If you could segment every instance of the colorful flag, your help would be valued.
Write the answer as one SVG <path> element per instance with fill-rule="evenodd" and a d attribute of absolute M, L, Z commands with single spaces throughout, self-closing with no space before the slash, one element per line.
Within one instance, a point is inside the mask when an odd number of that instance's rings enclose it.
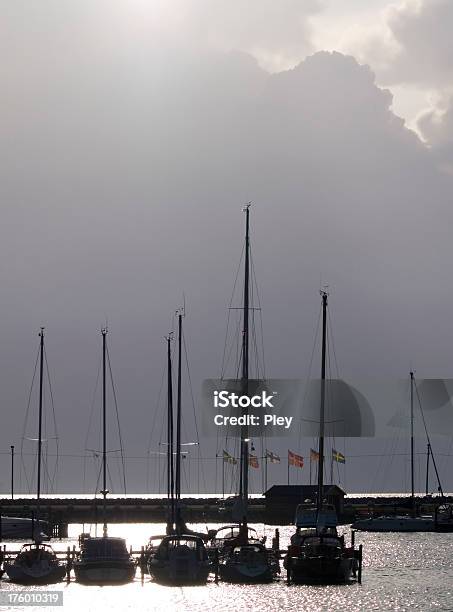
<path fill-rule="evenodd" d="M 319 461 L 319 453 L 316 451 L 312 449 L 310 449 L 310 460 L 313 461 Z"/>
<path fill-rule="evenodd" d="M 253 468 L 259 468 L 259 464 L 258 457 L 250 454 L 248 459 L 249 461 L 249 466 Z"/>
<path fill-rule="evenodd" d="M 333 461 L 335 461 L 339 463 L 345 464 L 345 456 L 341 453 L 337 451 L 334 449 L 332 449 L 332 457 Z"/>
<path fill-rule="evenodd" d="M 237 464 L 237 460 L 227 452 L 228 451 L 223 450 L 223 461 L 230 464 L 235 465 Z"/>
<path fill-rule="evenodd" d="M 265 456 L 265 457 L 269 459 L 271 463 L 280 463 L 280 456 L 279 456 L 271 451 L 270 451 L 266 449 Z"/>
<path fill-rule="evenodd" d="M 294 453 L 288 449 L 288 464 L 293 466 L 302 468 L 304 464 L 304 457 Z"/>

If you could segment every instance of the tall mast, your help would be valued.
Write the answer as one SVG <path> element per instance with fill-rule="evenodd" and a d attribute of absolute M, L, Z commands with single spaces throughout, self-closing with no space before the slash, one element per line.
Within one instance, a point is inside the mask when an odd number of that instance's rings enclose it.
<path fill-rule="evenodd" d="M 43 402 L 43 382 L 44 360 L 44 327 L 41 327 L 39 332 L 40 342 L 40 367 L 39 390 L 39 406 L 38 429 L 38 454 L 37 477 L 37 516 L 38 534 L 39 532 L 40 496 L 41 492 L 41 474 L 42 452 L 42 424 Z"/>
<path fill-rule="evenodd" d="M 249 212 L 251 203 L 248 203 L 243 210 L 246 216 L 245 239 L 244 276 L 243 315 L 242 359 L 242 375 L 241 379 L 242 385 L 242 394 L 247 396 L 248 392 L 249 366 L 249 304 L 250 254 Z M 248 429 L 248 425 L 244 425 L 241 431 L 241 496 L 243 504 L 244 514 L 244 523 L 246 522 L 248 498 L 248 465 L 249 461 L 248 456 L 248 444 L 249 440 Z M 248 408 L 243 411 L 248 414 Z"/>
<path fill-rule="evenodd" d="M 106 499 L 108 491 L 107 488 L 107 445 L 106 422 L 106 408 L 107 404 L 106 391 L 106 344 L 107 328 L 103 328 L 101 331 L 102 337 L 102 381 L 103 397 L 102 402 L 103 410 L 102 408 L 103 436 L 103 452 L 102 456 L 103 464 L 103 488 L 101 492 L 103 496 L 103 518 L 104 522 L 103 527 L 103 536 L 107 538 L 107 522 Z"/>
<path fill-rule="evenodd" d="M 323 491 L 324 454 L 324 441 L 325 419 L 325 392 L 326 370 L 326 354 L 327 332 L 327 315 L 328 293 L 325 291 L 321 291 L 322 301 L 322 344 L 321 367 L 321 387 L 320 410 L 319 439 L 318 454 L 319 452 L 318 477 L 317 504 L 317 513 L 322 509 Z"/>
<path fill-rule="evenodd" d="M 412 509 L 413 515 L 415 512 L 415 493 L 414 470 L 414 396 L 413 392 L 414 386 L 414 374 L 412 370 L 410 373 L 410 419 L 411 441 L 411 499 Z"/>
<path fill-rule="evenodd" d="M 183 309 L 181 309 L 177 312 L 178 318 L 178 364 L 177 387 L 177 407 L 176 430 L 176 461 L 175 488 L 177 504 L 177 523 L 179 523 L 179 503 L 181 492 L 181 414 L 182 410 L 181 393 L 182 363 L 182 319 L 184 315 Z"/>
<path fill-rule="evenodd" d="M 172 532 L 175 520 L 174 489 L 175 489 L 174 482 L 173 442 L 173 407 L 172 384 L 172 370 L 171 347 L 172 334 L 167 335 L 167 422 L 167 495 L 169 502 L 169 527 Z"/>

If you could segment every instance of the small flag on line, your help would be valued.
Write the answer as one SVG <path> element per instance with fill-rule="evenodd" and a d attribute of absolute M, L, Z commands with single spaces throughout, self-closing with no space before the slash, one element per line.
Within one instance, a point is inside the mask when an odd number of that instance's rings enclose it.
<path fill-rule="evenodd" d="M 258 457 L 254 455 L 249 455 L 249 459 L 248 457 L 249 462 L 249 466 L 253 468 L 259 468 L 259 464 Z"/>
<path fill-rule="evenodd" d="M 319 461 L 319 453 L 316 451 L 312 449 L 310 449 L 310 460 L 313 461 Z"/>
<path fill-rule="evenodd" d="M 293 466 L 302 468 L 304 464 L 304 460 L 303 456 L 297 455 L 299 454 L 294 453 L 288 449 L 288 464 Z"/>
<path fill-rule="evenodd" d="M 334 449 L 332 449 L 332 457 L 333 461 L 335 461 L 339 463 L 345 464 L 345 456 L 341 453 L 337 451 Z"/>
<path fill-rule="evenodd" d="M 228 451 L 223 450 L 223 461 L 230 464 L 235 465 L 237 464 L 237 460 L 227 452 Z"/>
<path fill-rule="evenodd" d="M 265 456 L 267 458 L 271 461 L 270 462 L 275 464 L 280 463 L 280 456 L 279 456 L 271 451 L 270 451 L 266 449 Z"/>

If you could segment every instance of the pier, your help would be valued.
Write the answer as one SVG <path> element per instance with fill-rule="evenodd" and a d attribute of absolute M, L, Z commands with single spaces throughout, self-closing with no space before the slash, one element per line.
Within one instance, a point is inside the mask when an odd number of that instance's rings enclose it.
<path fill-rule="evenodd" d="M 67 537 L 68 525 L 72 523 L 81 524 L 100 523 L 104 520 L 102 499 L 58 498 L 41 498 L 40 519 L 48 523 L 50 536 L 57 538 Z M 167 498 L 137 498 L 111 497 L 106 500 L 106 519 L 108 523 L 164 523 L 167 519 Z M 383 497 L 370 495 L 366 497 L 345 497 L 339 515 L 340 522 L 345 524 L 365 516 L 375 516 L 391 514 L 407 514 L 411 507 L 410 497 Z M 234 498 L 184 498 L 182 502 L 184 510 L 184 516 L 187 523 L 222 523 L 235 522 L 231 512 L 234 505 Z M 264 497 L 249 499 L 249 522 L 254 523 L 264 523 L 272 525 L 292 524 L 296 504 L 300 502 L 300 498 L 291 500 L 287 498 L 272 499 Z M 36 501 L 28 498 L 0 499 L 0 514 L 4 516 L 32 518 Z M 416 498 L 418 509 L 423 513 L 431 513 L 440 502 L 439 497 L 421 496 Z M 453 497 L 445 497 L 445 502 L 453 503 Z"/>

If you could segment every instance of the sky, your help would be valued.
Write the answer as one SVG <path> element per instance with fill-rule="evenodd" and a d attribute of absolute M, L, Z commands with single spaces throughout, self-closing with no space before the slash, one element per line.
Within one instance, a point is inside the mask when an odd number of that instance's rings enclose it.
<path fill-rule="evenodd" d="M 0 272 L 2 299 L 0 326 L 1 453 L 33 435 L 36 392 L 32 394 L 26 435 L 23 428 L 41 325 L 46 326 L 46 343 L 61 453 L 58 491 L 81 490 L 84 449 L 95 434 L 87 435 L 92 405 L 99 410 L 99 392 L 93 400 L 101 348 L 100 328 L 108 323 L 110 352 L 126 456 L 129 490 L 141 491 L 148 486 L 145 458 L 148 449 L 158 450 L 163 405 L 157 406 L 165 358 L 165 336 L 175 323 L 174 311 L 186 300 L 185 332 L 195 399 L 204 379 L 219 375 L 229 300 L 243 242 L 243 203 L 252 201 L 252 249 L 262 305 L 266 369 L 272 378 L 295 378 L 307 375 L 319 309 L 319 287 L 328 283 L 339 371 L 346 380 L 404 378 L 412 366 L 420 377 L 451 377 L 451 324 L 451 241 L 453 169 L 452 45 L 453 5 L 447 0 L 385 1 L 253 0 L 247 3 L 205 0 L 67 0 L 7 0 L 0 5 L 0 206 Z M 388 453 L 389 441 L 347 441 L 350 458 L 340 480 L 348 490 L 403 489 L 407 484 L 407 459 L 395 458 L 392 471 L 382 466 L 382 458 L 360 455 Z M 439 458 L 445 488 L 453 490 L 450 457 Z M 86 490 L 93 490 L 96 458 L 86 463 Z M 1 461 L 0 491 L 9 491 L 9 465 Z M 451 432 L 435 440 L 441 453 L 451 453 Z M 192 423 L 190 391 L 185 381 L 186 423 Z M 207 489 L 213 490 L 215 458 L 206 469 Z M 285 461 L 271 473 L 276 482 L 286 479 Z M 306 455 L 310 443 L 293 440 L 294 450 Z M 214 457 L 215 448 L 205 440 L 204 456 Z M 117 447 L 112 411 L 111 444 Z M 148 476 L 161 468 L 153 461 Z M 275 451 L 286 454 L 284 442 Z"/>

